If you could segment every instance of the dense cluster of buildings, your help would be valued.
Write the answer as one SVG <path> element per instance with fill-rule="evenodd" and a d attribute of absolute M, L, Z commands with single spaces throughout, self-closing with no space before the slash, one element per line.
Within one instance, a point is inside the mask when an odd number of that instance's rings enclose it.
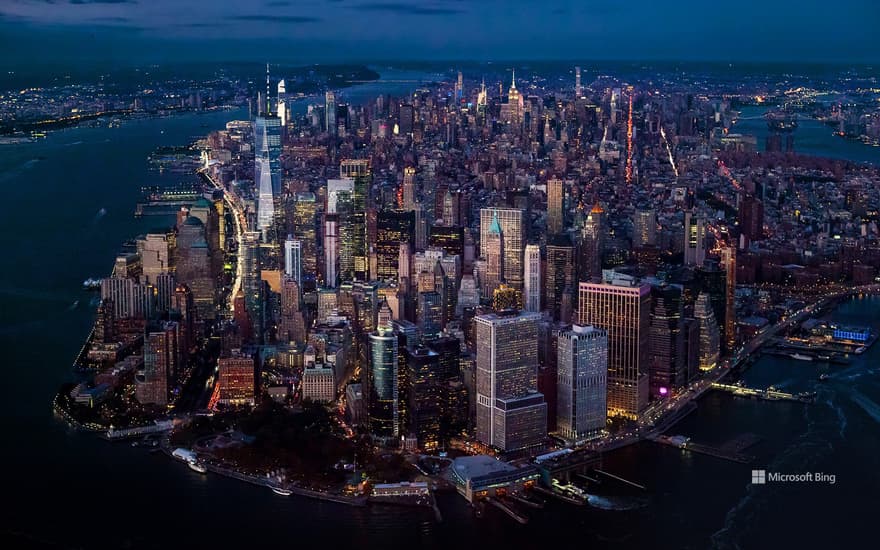
<path fill-rule="evenodd" d="M 344 403 L 348 421 L 389 445 L 414 445 L 429 452 L 462 438 L 506 454 L 544 449 L 550 434 L 572 443 L 604 435 L 610 419 L 639 422 L 651 404 L 672 397 L 742 345 L 756 319 L 777 319 L 786 287 L 874 282 L 880 266 L 878 174 L 873 169 L 756 153 L 731 145 L 728 129 L 737 114 L 727 100 L 637 88 L 603 78 L 586 85 L 578 68 L 575 87 L 558 90 L 511 75 L 508 86 L 467 85 L 461 74 L 454 86 L 422 89 L 403 99 L 381 96 L 367 106 L 348 105 L 332 90 L 303 114 L 292 108 L 281 80 L 275 93 L 265 92 L 253 121 L 233 121 L 204 141 L 204 171 L 224 192 L 198 201 L 181 214 L 175 230 L 139 238 L 136 249 L 118 258 L 113 275 L 103 281 L 99 324 L 89 352 L 125 358 L 123 350 L 143 346 L 143 364 L 136 373 L 138 401 L 166 405 L 187 371 L 186 353 L 209 324 L 221 340 L 218 404 L 248 405 L 262 392 L 274 398 Z M 235 255 L 237 278 L 225 278 L 225 255 Z"/>

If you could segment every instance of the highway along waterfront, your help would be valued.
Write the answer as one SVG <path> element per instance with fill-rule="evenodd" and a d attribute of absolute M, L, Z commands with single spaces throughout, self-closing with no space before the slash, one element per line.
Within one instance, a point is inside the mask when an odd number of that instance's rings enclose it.
<path fill-rule="evenodd" d="M 874 346 L 845 366 L 766 355 L 743 375 L 743 384 L 755 388 L 774 386 L 785 392 L 817 391 L 816 404 L 746 400 L 715 391 L 706 392 L 693 412 L 671 430 L 706 445 L 721 446 L 747 433 L 760 440 L 746 450 L 756 461 L 742 464 L 647 441 L 611 452 L 602 469 L 647 487 L 635 497 L 610 491 L 600 507 L 578 507 L 552 500 L 522 528 L 494 507 L 478 520 L 453 492 L 437 495 L 444 521 L 438 524 L 430 510 L 378 506 L 359 508 L 275 494 L 265 488 L 191 470 L 180 462 L 121 443 L 110 443 L 73 431 L 52 416 L 50 403 L 59 383 L 70 378 L 70 366 L 93 323 L 95 295 L 81 290 L 82 279 L 107 275 L 121 242 L 171 220 L 132 216 L 143 185 L 176 183 L 182 175 L 149 172 L 146 157 L 159 145 L 185 145 L 233 119 L 247 118 L 244 110 L 125 121 L 118 128 L 83 127 L 54 132 L 38 142 L 0 147 L 4 263 L 0 277 L 3 306 L 0 331 L 6 355 L 7 393 L 2 405 L 6 423 L 2 481 L 13 505 L 3 517 L 0 539 L 9 548 L 145 548 L 264 547 L 275 541 L 330 547 L 415 546 L 425 548 L 526 544 L 543 545 L 576 540 L 591 547 L 646 548 L 661 540 L 682 548 L 739 548 L 837 545 L 836 534 L 802 527 L 823 524 L 872 525 L 874 510 L 853 508 L 847 495 L 880 493 L 875 463 L 880 450 L 880 417 L 874 404 L 880 403 L 880 346 Z M 846 300 L 830 317 L 846 324 L 880 327 L 878 296 Z M 750 485 L 752 468 L 795 474 L 808 471 L 836 474 L 837 484 Z M 233 524 L 248 528 L 224 529 Z"/>

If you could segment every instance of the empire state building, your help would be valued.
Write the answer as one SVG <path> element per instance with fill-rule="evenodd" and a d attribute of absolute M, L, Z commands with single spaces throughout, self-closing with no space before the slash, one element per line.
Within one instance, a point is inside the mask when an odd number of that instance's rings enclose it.
<path fill-rule="evenodd" d="M 515 78 L 515 70 L 513 70 L 512 82 L 508 92 L 508 102 L 501 105 L 501 119 L 505 122 L 515 124 L 521 124 L 523 120 L 524 106 L 524 98 L 516 87 Z"/>

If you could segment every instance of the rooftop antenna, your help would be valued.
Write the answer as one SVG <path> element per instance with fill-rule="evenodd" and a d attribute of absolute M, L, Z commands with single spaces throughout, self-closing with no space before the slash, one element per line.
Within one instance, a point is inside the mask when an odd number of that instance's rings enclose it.
<path fill-rule="evenodd" d="M 266 68 L 266 104 L 267 108 L 266 113 L 271 114 L 270 88 L 270 79 L 269 64 L 267 61 Z"/>

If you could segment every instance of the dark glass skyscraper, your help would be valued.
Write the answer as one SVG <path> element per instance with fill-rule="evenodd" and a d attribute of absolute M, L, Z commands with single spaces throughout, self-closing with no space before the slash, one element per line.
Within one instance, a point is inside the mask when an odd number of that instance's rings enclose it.
<path fill-rule="evenodd" d="M 398 391 L 398 336 L 391 330 L 386 327 L 381 327 L 369 335 L 369 353 L 370 361 L 368 374 L 369 384 L 368 414 L 371 433 L 375 436 L 385 438 L 396 437 L 400 434 Z"/>
<path fill-rule="evenodd" d="M 655 399 L 666 397 L 674 389 L 683 386 L 687 379 L 683 329 L 683 305 L 681 288 L 674 285 L 653 286 L 651 292 L 650 351 L 648 370 L 650 398 Z"/>
<path fill-rule="evenodd" d="M 409 433 L 416 436 L 420 448 L 429 451 L 437 449 L 439 445 L 440 433 L 441 399 L 440 392 L 440 356 L 436 352 L 424 347 L 406 350 L 407 376 L 408 387 L 407 404 L 409 427 Z"/>
<path fill-rule="evenodd" d="M 407 243 L 411 249 L 414 245 L 415 225 L 415 216 L 413 212 L 399 211 L 380 211 L 378 215 L 375 247 L 377 272 L 374 278 L 390 281 L 397 281 L 400 251 L 400 243 Z"/>

